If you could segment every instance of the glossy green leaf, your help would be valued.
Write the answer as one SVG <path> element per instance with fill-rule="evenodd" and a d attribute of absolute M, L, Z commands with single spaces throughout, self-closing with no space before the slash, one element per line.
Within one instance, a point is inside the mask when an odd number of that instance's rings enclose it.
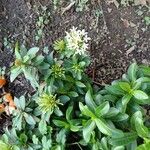
<path fill-rule="evenodd" d="M 125 82 L 120 82 L 118 83 L 121 88 L 122 89 L 127 92 L 130 92 L 131 91 L 131 87 L 129 83 Z"/>
<path fill-rule="evenodd" d="M 24 113 L 24 116 L 27 123 L 31 125 L 35 125 L 36 123 L 33 117 L 30 115 L 26 113 Z"/>
<path fill-rule="evenodd" d="M 27 55 L 30 56 L 30 60 L 31 59 L 35 57 L 37 52 L 39 51 L 39 47 L 32 47 L 32 48 L 28 50 Z"/>
<path fill-rule="evenodd" d="M 116 95 L 124 95 L 124 92 L 119 85 L 109 85 L 111 86 L 107 86 L 105 87 L 107 91 L 111 94 Z"/>
<path fill-rule="evenodd" d="M 147 127 L 145 125 L 144 127 L 143 120 L 141 119 L 136 117 L 135 120 L 135 125 L 136 131 L 137 131 L 139 136 L 144 137 L 149 137 L 150 132 L 149 131 Z"/>
<path fill-rule="evenodd" d="M 140 137 L 146 137 L 144 138 L 149 137 L 149 132 L 148 128 L 144 125 L 141 111 L 138 111 L 134 113 L 131 119 L 131 124 L 133 127 L 134 125 L 137 132 Z"/>
<path fill-rule="evenodd" d="M 98 116 L 102 116 L 106 114 L 107 114 L 110 108 L 109 102 L 107 101 L 103 103 L 96 108 L 96 112 L 95 110 L 97 116 L 100 117 Z"/>
<path fill-rule="evenodd" d="M 83 82 L 77 81 L 76 80 L 76 85 L 81 88 L 87 87 L 84 85 L 86 84 L 81 83 Z"/>
<path fill-rule="evenodd" d="M 114 117 L 119 113 L 119 110 L 113 107 L 111 107 L 106 115 L 104 115 L 105 118 L 109 118 Z"/>
<path fill-rule="evenodd" d="M 147 94 L 144 92 L 140 90 L 136 90 L 134 91 L 133 92 L 133 96 L 137 99 L 142 99 L 140 100 L 148 99 L 149 98 Z"/>
<path fill-rule="evenodd" d="M 78 97 L 78 93 L 74 91 L 72 91 L 68 93 L 68 96 L 73 97 Z"/>
<path fill-rule="evenodd" d="M 127 105 L 130 100 L 132 96 L 133 95 L 126 94 L 128 95 L 123 96 L 121 100 L 122 104 L 122 112 L 125 113 L 126 111 Z"/>
<path fill-rule="evenodd" d="M 71 120 L 72 117 L 71 114 L 72 116 L 73 106 L 69 106 L 66 112 L 66 117 L 67 121 Z"/>
<path fill-rule="evenodd" d="M 128 77 L 130 81 L 134 82 L 135 81 L 137 77 L 136 72 L 137 74 L 138 67 L 136 63 L 134 63 L 130 65 L 127 72 Z"/>
<path fill-rule="evenodd" d="M 140 70 L 142 71 L 144 75 L 150 76 L 150 67 L 148 66 L 140 66 Z"/>
<path fill-rule="evenodd" d="M 16 59 L 21 60 L 22 60 L 22 57 L 19 52 L 19 45 L 18 40 L 15 45 L 15 55 Z"/>
<path fill-rule="evenodd" d="M 15 103 L 17 107 L 18 108 L 22 110 L 26 109 L 25 108 L 25 97 L 23 96 L 22 95 L 19 99 L 15 97 L 14 100 Z"/>
<path fill-rule="evenodd" d="M 96 117 L 92 111 L 90 110 L 89 109 L 85 104 L 85 106 L 80 102 L 79 101 L 79 106 L 80 110 L 82 113 L 83 114 L 86 116 L 93 118 L 97 118 Z"/>
<path fill-rule="evenodd" d="M 123 146 L 128 144 L 131 143 L 136 140 L 138 136 L 137 137 L 137 133 L 133 132 L 134 133 L 130 132 L 132 133 L 125 133 L 121 136 L 113 138 L 114 137 L 111 138 L 109 142 L 111 142 L 109 143 L 115 146 Z"/>
<path fill-rule="evenodd" d="M 22 73 L 22 69 L 19 67 L 14 67 L 11 69 L 10 80 L 12 83 L 19 75 L 20 74 Z"/>
<path fill-rule="evenodd" d="M 98 118 L 94 119 L 95 122 L 97 127 L 98 127 L 99 131 L 106 135 L 107 135 L 111 136 L 112 134 L 112 129 L 104 122 L 100 119 L 96 119 Z"/>
<path fill-rule="evenodd" d="M 63 95 L 59 96 L 58 100 L 59 99 L 61 103 L 65 104 L 66 103 L 70 100 L 70 97 L 65 95 Z"/>
<path fill-rule="evenodd" d="M 47 125 L 45 120 L 41 119 L 41 122 L 40 120 L 38 128 L 40 132 L 42 135 L 47 134 Z"/>
<path fill-rule="evenodd" d="M 83 129 L 83 137 L 86 143 L 88 143 L 90 140 L 92 131 L 94 130 L 95 126 L 95 122 L 91 120 L 88 120 L 84 126 Z"/>
<path fill-rule="evenodd" d="M 94 102 L 90 91 L 89 89 L 85 96 L 85 102 L 88 107 L 93 110 L 95 110 L 96 106 L 95 102 Z"/>
<path fill-rule="evenodd" d="M 53 120 L 53 122 L 56 126 L 61 127 L 69 126 L 67 125 L 69 124 L 64 121 L 58 120 Z"/>

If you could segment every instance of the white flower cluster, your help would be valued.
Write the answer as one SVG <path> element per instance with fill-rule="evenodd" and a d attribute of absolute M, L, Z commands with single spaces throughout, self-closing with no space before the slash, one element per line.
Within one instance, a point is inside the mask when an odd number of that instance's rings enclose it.
<path fill-rule="evenodd" d="M 75 52 L 75 54 L 84 55 L 86 54 L 86 51 L 88 47 L 88 41 L 91 39 L 87 36 L 87 32 L 84 31 L 86 30 L 77 30 L 77 28 L 73 27 L 74 28 L 70 29 L 70 32 L 66 32 L 66 37 L 65 37 L 67 44 L 68 45 L 66 45 L 69 50 L 74 50 Z"/>

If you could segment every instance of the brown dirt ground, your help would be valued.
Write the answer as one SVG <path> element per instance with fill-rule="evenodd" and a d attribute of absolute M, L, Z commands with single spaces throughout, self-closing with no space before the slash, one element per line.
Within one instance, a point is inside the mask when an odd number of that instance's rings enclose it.
<path fill-rule="evenodd" d="M 86 6 L 85 10 L 81 12 L 75 12 L 75 5 L 61 16 L 62 8 L 66 7 L 69 3 L 64 0 L 60 6 L 54 11 L 52 1 L 53 0 L 0 0 L 0 66 L 5 66 L 8 68 L 14 59 L 13 55 L 13 51 L 10 47 L 6 48 L 3 44 L 3 38 L 7 37 L 11 44 L 18 40 L 23 43 L 29 47 L 36 45 L 40 46 L 41 48 L 46 45 L 52 48 L 52 42 L 57 39 L 63 37 L 66 31 L 67 31 L 73 26 L 77 27 L 80 29 L 84 28 L 88 32 L 91 39 L 89 51 L 92 58 L 91 73 L 94 69 L 94 80 L 99 83 L 102 84 L 110 83 L 112 80 L 120 78 L 127 68 L 130 63 L 135 60 L 140 63 L 150 64 L 150 26 L 145 25 L 144 18 L 146 16 L 150 16 L 150 12 L 148 7 L 143 6 L 135 6 L 121 7 L 117 8 L 113 3 L 108 3 L 108 0 L 91 0 Z M 51 13 L 48 24 L 44 26 L 44 38 L 37 43 L 35 41 L 35 37 L 37 29 L 36 25 L 37 17 L 41 15 L 41 5 L 48 7 L 46 11 Z M 9 87 L 12 92 L 17 95 L 21 95 L 22 93 L 30 88 L 26 82 L 21 76 L 15 83 L 10 83 Z M 99 16 L 95 15 L 97 11 L 101 11 L 103 13 Z M 138 15 L 139 11 L 143 14 Z"/>

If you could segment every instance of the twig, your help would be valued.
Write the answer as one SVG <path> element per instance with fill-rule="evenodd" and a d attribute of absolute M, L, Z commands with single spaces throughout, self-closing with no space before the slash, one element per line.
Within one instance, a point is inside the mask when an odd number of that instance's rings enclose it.
<path fill-rule="evenodd" d="M 92 79 L 94 82 L 95 76 L 95 67 L 96 65 L 95 60 L 94 58 L 94 63 L 92 73 Z"/>
<path fill-rule="evenodd" d="M 71 9 L 71 8 L 75 3 L 75 1 L 74 1 L 71 3 L 66 7 L 62 9 L 62 11 L 61 15 L 62 15 L 67 11 L 70 9 Z"/>
<path fill-rule="evenodd" d="M 100 86 L 102 86 L 102 84 L 100 84 L 100 83 L 93 80 L 92 82 L 97 85 Z"/>
<path fill-rule="evenodd" d="M 103 9 L 101 2 L 101 0 L 98 0 L 98 2 L 101 12 L 102 10 L 102 15 L 104 24 L 104 28 L 107 32 L 108 30 L 105 17 Z"/>
<path fill-rule="evenodd" d="M 77 142 L 73 143 L 67 145 L 79 145 L 77 146 L 81 149 L 79 150 L 83 150 L 79 143 Z"/>

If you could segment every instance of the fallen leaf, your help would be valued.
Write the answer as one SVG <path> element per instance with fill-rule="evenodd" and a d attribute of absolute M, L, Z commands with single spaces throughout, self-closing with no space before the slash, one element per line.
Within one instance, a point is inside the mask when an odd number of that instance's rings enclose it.
<path fill-rule="evenodd" d="M 62 9 L 62 11 L 61 15 L 62 15 L 67 11 L 70 9 L 71 9 L 71 8 L 75 3 L 75 1 L 71 3 L 66 7 Z"/>
<path fill-rule="evenodd" d="M 8 93 L 4 95 L 4 99 L 6 102 L 10 102 L 13 101 L 12 95 L 9 93 Z"/>
<path fill-rule="evenodd" d="M 5 110 L 5 108 L 3 104 L 0 104 L 0 113 L 3 113 Z"/>
<path fill-rule="evenodd" d="M 15 101 L 10 101 L 9 106 L 16 107 L 16 106 L 14 102 Z"/>
<path fill-rule="evenodd" d="M 6 82 L 5 78 L 1 77 L 0 78 L 0 88 L 4 86 L 6 83 Z"/>

